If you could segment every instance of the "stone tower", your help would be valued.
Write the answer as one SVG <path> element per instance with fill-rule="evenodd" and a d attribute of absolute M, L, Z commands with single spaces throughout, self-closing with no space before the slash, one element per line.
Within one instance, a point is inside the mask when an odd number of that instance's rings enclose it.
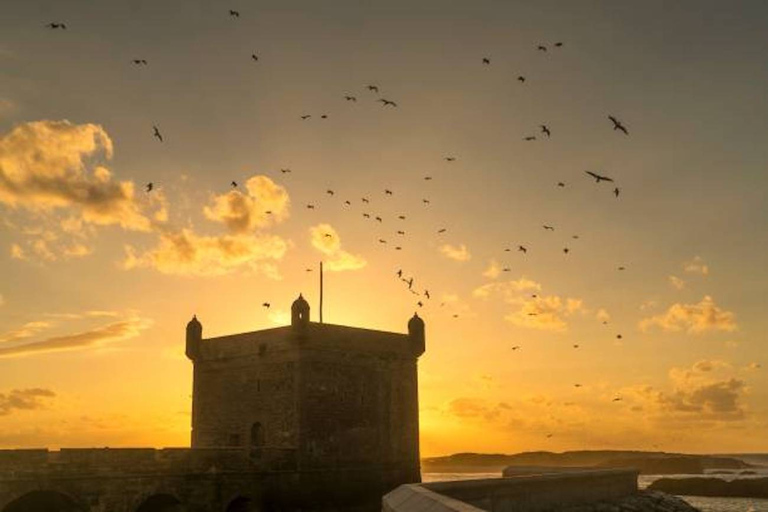
<path fill-rule="evenodd" d="M 187 327 L 187 355 L 194 363 L 192 438 L 192 448 L 235 448 L 245 450 L 252 459 L 268 466 L 301 471 L 352 471 L 385 489 L 405 483 L 420 481 L 417 360 L 425 350 L 425 322 L 416 314 L 408 321 L 408 335 L 310 321 L 310 306 L 301 294 L 291 306 L 291 325 L 247 333 L 202 339 L 202 327 L 195 317 Z"/>

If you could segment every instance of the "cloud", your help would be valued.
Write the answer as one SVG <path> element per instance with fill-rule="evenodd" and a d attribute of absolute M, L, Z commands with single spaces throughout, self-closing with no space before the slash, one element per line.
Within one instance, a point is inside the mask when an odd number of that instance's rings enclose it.
<path fill-rule="evenodd" d="M 709 270 L 708 266 L 704 263 L 701 257 L 695 256 L 692 260 L 683 263 L 682 267 L 685 272 L 703 275 L 709 275 Z"/>
<path fill-rule="evenodd" d="M 522 292 L 531 291 L 537 291 L 541 290 L 541 284 L 527 278 L 524 276 L 516 280 L 510 280 L 505 282 L 493 283 L 488 283 L 477 288 L 472 292 L 475 297 L 486 299 L 495 294 L 500 294 L 505 301 L 513 301 L 517 300 Z"/>
<path fill-rule="evenodd" d="M 450 259 L 461 262 L 465 262 L 471 259 L 471 255 L 466 245 L 462 244 L 459 246 L 454 246 L 450 244 L 444 244 L 438 250 L 445 256 Z"/>
<path fill-rule="evenodd" d="M 521 306 L 518 310 L 507 315 L 505 319 L 518 326 L 537 329 L 562 332 L 567 330 L 568 326 L 565 318 L 577 312 L 584 310 L 582 300 L 569 298 L 564 300 L 558 296 L 541 296 L 521 301 Z"/>
<path fill-rule="evenodd" d="M 327 257 L 324 261 L 324 268 L 333 271 L 355 270 L 360 269 L 366 266 L 367 262 L 363 257 L 349 253 L 341 248 L 341 240 L 335 229 L 327 223 L 323 223 L 310 228 L 311 245 Z"/>
<path fill-rule="evenodd" d="M 734 313 L 718 308 L 711 296 L 706 296 L 697 304 L 684 304 L 676 303 L 669 307 L 665 313 L 640 320 L 639 327 L 642 331 L 646 331 L 655 326 L 665 331 L 676 332 L 685 330 L 688 334 L 699 334 L 711 331 L 735 331 L 737 327 Z"/>
<path fill-rule="evenodd" d="M 466 397 L 461 397 L 453 400 L 448 403 L 447 408 L 448 413 L 461 419 L 479 419 L 490 422 L 498 420 L 504 412 L 512 408 L 504 402 L 494 403 L 478 398 Z"/>
<path fill-rule="evenodd" d="M 153 268 L 164 274 L 186 276 L 212 276 L 228 274 L 240 269 L 245 268 L 276 278 L 278 274 L 274 262 L 283 258 L 288 248 L 288 243 L 279 236 L 266 234 L 244 235 L 201 236 L 186 228 L 178 231 L 159 232 L 159 240 L 156 247 L 140 254 L 132 245 L 125 246 L 126 256 L 122 264 L 124 269 L 145 268 Z"/>
<path fill-rule="evenodd" d="M 37 410 L 46 408 L 45 400 L 50 399 L 56 396 L 54 392 L 48 389 L 38 388 L 32 388 L 28 389 L 16 389 L 12 390 L 8 393 L 0 393 L 0 416 L 6 416 L 11 414 L 16 411 L 22 411 Z"/>
<path fill-rule="evenodd" d="M 42 340 L 6 347 L 0 348 L 0 358 L 27 356 L 44 353 L 76 350 L 100 346 L 137 337 L 153 324 L 150 320 L 134 316 L 129 318 L 110 323 L 103 326 L 72 334 L 52 337 Z"/>
<path fill-rule="evenodd" d="M 279 222 L 288 217 L 290 201 L 287 189 L 273 182 L 269 177 L 258 175 L 249 178 L 245 184 L 244 191 L 237 189 L 231 190 L 225 194 L 215 195 L 211 198 L 211 204 L 204 207 L 203 212 L 208 219 L 222 223 L 233 233 L 239 234 L 248 233 L 258 228 L 263 228 L 273 223 Z"/>
<path fill-rule="evenodd" d="M 73 124 L 68 121 L 56 121 L 44 120 L 18 125 L 0 139 L 0 202 L 12 208 L 22 208 L 32 212 L 45 212 L 60 209 L 69 210 L 85 222 L 97 225 L 117 225 L 130 230 L 149 231 L 152 222 L 142 212 L 142 208 L 135 197 L 134 184 L 129 181 L 113 181 L 111 173 L 107 168 L 91 162 L 98 157 L 110 159 L 113 153 L 112 141 L 107 133 L 101 126 L 94 124 Z"/>
<path fill-rule="evenodd" d="M 685 281 L 677 276 L 671 275 L 669 277 L 670 284 L 675 288 L 679 290 L 683 289 L 685 286 Z"/>
<path fill-rule="evenodd" d="M 0 335 L 0 343 L 11 343 L 32 337 L 45 330 L 51 327 L 50 322 L 42 321 L 33 321 L 27 323 L 20 327 Z"/>
<path fill-rule="evenodd" d="M 502 270 L 501 266 L 499 264 L 496 260 L 491 260 L 488 266 L 482 275 L 490 279 L 495 279 L 501 274 Z"/>

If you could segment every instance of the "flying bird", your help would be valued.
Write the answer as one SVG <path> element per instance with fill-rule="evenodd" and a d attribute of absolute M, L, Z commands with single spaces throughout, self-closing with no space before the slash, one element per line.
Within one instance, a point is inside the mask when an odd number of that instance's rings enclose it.
<path fill-rule="evenodd" d="M 439 234 L 445 233 L 447 230 L 446 228 L 442 228 L 437 231 L 438 235 Z"/>
<path fill-rule="evenodd" d="M 322 116 L 321 114 L 321 119 L 326 119 L 328 118 L 327 114 L 323 114 Z"/>
<path fill-rule="evenodd" d="M 290 173 L 292 172 L 291 169 L 287 169 L 287 168 L 285 169 L 280 169 L 280 172 L 284 174 L 286 173 Z"/>
<path fill-rule="evenodd" d="M 407 217 L 403 215 L 399 215 L 398 218 L 398 219 L 403 220 L 407 219 L 405 218 Z"/>
<path fill-rule="evenodd" d="M 510 348 L 514 351 L 521 349 L 520 348 L 522 347 L 518 346 L 514 346 Z"/>
<path fill-rule="evenodd" d="M 163 142 L 163 138 L 157 126 L 153 126 L 153 130 L 154 130 L 153 136 L 157 138 L 160 142 Z"/>
<path fill-rule="evenodd" d="M 232 17 L 240 18 L 240 12 L 235 10 L 231 10 L 230 8 L 229 13 L 229 15 Z"/>
<path fill-rule="evenodd" d="M 398 230 L 397 233 L 399 235 L 405 235 L 405 232 L 401 230 Z"/>
<path fill-rule="evenodd" d="M 382 218 L 380 216 L 376 216 L 375 219 L 377 221 L 381 223 L 382 222 L 383 222 Z"/>
<path fill-rule="evenodd" d="M 315 206 L 312 204 L 307 204 L 306 207 L 308 209 L 315 209 Z"/>
<path fill-rule="evenodd" d="M 519 82 L 523 83 L 527 80 L 526 79 L 525 77 L 521 75 L 522 76 L 518 76 L 517 79 Z"/>
<path fill-rule="evenodd" d="M 300 116 L 302 120 L 306 120 L 312 117 L 310 116 L 312 115 L 305 115 L 307 114 Z"/>
<path fill-rule="evenodd" d="M 370 218 L 370 214 L 366 213 L 363 213 L 363 217 L 366 218 Z"/>
<path fill-rule="evenodd" d="M 431 299 L 431 298 L 430 294 L 428 290 L 426 290 L 425 289 L 424 294 L 427 299 Z"/>
<path fill-rule="evenodd" d="M 575 349 L 577 349 L 581 346 L 578 344 L 574 344 L 573 347 Z"/>
<path fill-rule="evenodd" d="M 569 247 L 568 249 L 567 247 L 563 249 L 563 252 L 566 254 L 570 253 L 569 252 Z"/>
<path fill-rule="evenodd" d="M 546 230 L 554 231 L 554 227 L 552 226 L 547 225 L 543 225 L 543 228 Z"/>
<path fill-rule="evenodd" d="M 351 101 L 355 102 L 357 101 L 356 97 L 348 95 L 345 95 L 344 97 L 346 101 Z"/>
<path fill-rule="evenodd" d="M 621 271 L 625 270 L 625 267 L 624 266 L 620 266 L 619 265 L 618 270 Z"/>
<path fill-rule="evenodd" d="M 427 181 L 432 180 L 432 177 L 430 176 L 425 176 L 424 179 L 425 180 Z"/>
<path fill-rule="evenodd" d="M 368 85 L 367 88 L 370 91 L 377 93 L 379 92 L 379 90 L 378 86 L 374 85 Z"/>
<path fill-rule="evenodd" d="M 409 290 L 412 289 L 412 284 L 413 286 L 414 279 L 411 277 L 410 279 L 406 281 L 408 285 L 408 288 Z"/>
<path fill-rule="evenodd" d="M 557 185 L 559 187 L 565 187 L 565 183 L 563 182 L 558 182 Z"/>
<path fill-rule="evenodd" d="M 258 61 L 258 56 L 256 54 L 252 54 L 251 56 L 252 60 L 257 61 Z"/>
<path fill-rule="evenodd" d="M 420 301 L 418 301 L 417 304 L 419 307 L 423 307 L 423 303 Z"/>
<path fill-rule="evenodd" d="M 401 278 L 402 278 L 403 272 L 400 268 L 396 273 L 397 276 Z"/>
<path fill-rule="evenodd" d="M 271 305 L 270 303 L 266 302 L 265 302 L 261 305 L 265 308 L 269 309 Z"/>
<path fill-rule="evenodd" d="M 57 23 L 55 22 L 51 22 L 45 26 L 51 29 L 61 29 L 66 30 L 66 24 L 61 22 Z"/>
<path fill-rule="evenodd" d="M 364 203 L 369 203 L 369 199 L 364 197 L 362 199 L 363 204 Z"/>
<path fill-rule="evenodd" d="M 622 398 L 620 397 L 615 397 L 613 400 L 613 402 L 617 402 L 622 401 Z"/>
<path fill-rule="evenodd" d="M 523 139 L 526 141 L 535 141 L 536 139 L 536 137 L 534 136 L 527 136 Z"/>
<path fill-rule="evenodd" d="M 445 157 L 445 160 L 449 162 L 452 162 L 456 160 L 456 157 L 448 156 L 449 157 Z"/>
<path fill-rule="evenodd" d="M 393 195 L 393 192 L 391 190 L 387 189 L 385 189 L 385 195 Z"/>
<path fill-rule="evenodd" d="M 150 182 L 146 184 L 145 188 L 147 193 L 151 192 L 153 190 L 154 186 L 152 182 Z"/>
<path fill-rule="evenodd" d="M 423 204 L 427 205 L 430 204 L 430 200 L 426 199 L 422 199 Z"/>
<path fill-rule="evenodd" d="M 596 183 L 600 183 L 602 181 L 606 181 L 611 182 L 615 181 L 612 178 L 600 175 L 597 174 L 591 171 L 585 171 L 585 173 L 592 177 L 596 180 Z"/>
<path fill-rule="evenodd" d="M 383 103 L 383 106 L 390 106 L 397 107 L 397 104 L 393 101 L 382 98 L 378 100 L 379 102 Z"/>
<path fill-rule="evenodd" d="M 582 384 L 577 383 L 573 385 L 575 386 L 574 387 L 578 388 L 582 387 Z"/>
<path fill-rule="evenodd" d="M 334 195 L 334 191 L 330 189 L 329 188 L 326 192 L 327 194 L 332 196 Z"/>
<path fill-rule="evenodd" d="M 629 135 L 627 128 L 621 123 L 618 119 L 611 115 L 607 117 L 612 121 L 613 125 L 613 129 L 616 130 L 622 131 L 625 135 Z"/>
<path fill-rule="evenodd" d="M 541 131 L 543 133 L 549 138 L 551 136 L 551 132 L 547 125 L 542 125 L 544 124 L 540 125 Z"/>
<path fill-rule="evenodd" d="M 620 189 L 617 187 L 615 187 L 613 192 L 616 198 L 618 198 L 620 194 Z"/>
<path fill-rule="evenodd" d="M 351 206 L 351 202 L 348 200 L 347 200 L 343 203 L 347 206 Z"/>
<path fill-rule="evenodd" d="M 623 339 L 623 336 L 620 334 L 619 334 L 615 337 L 618 339 Z"/>
<path fill-rule="evenodd" d="M 332 234 L 329 233 L 325 233 L 324 236 L 326 238 L 332 238 Z"/>
<path fill-rule="evenodd" d="M 527 248 L 525 246 L 519 245 L 518 247 L 518 251 L 520 252 L 527 253 Z"/>
<path fill-rule="evenodd" d="M 233 188 L 237 188 L 238 184 L 237 182 L 233 180 L 234 181 L 230 181 L 232 182 L 230 183 Z"/>
<path fill-rule="evenodd" d="M 147 61 L 144 59 L 133 59 L 132 62 L 133 64 L 138 65 L 147 65 Z"/>
<path fill-rule="evenodd" d="M 553 45 L 556 47 L 562 47 L 563 45 L 563 43 L 561 42 L 557 42 Z"/>
<path fill-rule="evenodd" d="M 538 45 L 537 48 L 537 50 L 546 52 L 547 51 L 547 47 L 543 45 Z"/>
<path fill-rule="evenodd" d="M 489 65 L 490 63 L 490 59 L 486 57 L 482 59 L 482 63 L 486 65 Z"/>

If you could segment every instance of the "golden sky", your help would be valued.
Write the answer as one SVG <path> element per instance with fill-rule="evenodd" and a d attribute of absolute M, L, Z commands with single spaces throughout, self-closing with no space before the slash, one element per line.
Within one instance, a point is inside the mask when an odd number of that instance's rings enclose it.
<path fill-rule="evenodd" d="M 762 2 L 559 2 L 443 1 L 337 2 L 235 0 L 228 7 L 200 1 L 106 3 L 34 1 L 11 5 L 0 21 L 0 287 L 0 447 L 81 446 L 183 446 L 189 443 L 191 364 L 183 355 L 184 326 L 197 313 L 208 337 L 287 324 L 290 303 L 301 291 L 317 315 L 317 263 L 326 262 L 325 322 L 401 331 L 416 309 L 427 324 L 427 352 L 419 361 L 422 455 L 458 452 L 627 448 L 711 452 L 768 451 L 768 378 L 765 373 L 768 220 L 768 112 L 765 21 L 768 9 Z M 586 170 L 612 177 L 614 183 L 594 183 Z M 613 130 L 609 115 L 617 116 L 630 135 Z M 395 274 L 413 279 L 414 296 Z M 67 30 L 45 28 L 49 22 L 65 22 Z"/>

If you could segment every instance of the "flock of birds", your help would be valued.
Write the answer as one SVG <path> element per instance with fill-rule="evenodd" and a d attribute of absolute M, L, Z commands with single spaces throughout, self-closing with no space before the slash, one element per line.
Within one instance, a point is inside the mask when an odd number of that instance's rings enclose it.
<path fill-rule="evenodd" d="M 417 297 L 415 305 L 419 308 L 425 307 L 425 302 L 433 297 L 427 288 L 419 290 L 415 287 L 416 279 L 412 276 L 407 277 L 402 269 L 398 269 L 395 275 L 403 284 L 405 289 L 411 294 Z M 613 178 L 594 171 L 586 170 L 585 175 L 594 180 L 596 184 L 609 183 L 614 185 L 612 193 L 618 199 L 621 193 Z M 623 122 L 613 115 L 608 115 L 607 119 L 611 122 L 613 131 L 629 137 L 629 130 Z M 398 103 L 390 99 L 379 96 L 374 99 L 384 108 L 398 108 Z M 384 223 L 383 217 L 369 211 L 362 211 L 363 218 L 379 223 Z M 538 136 L 552 138 L 552 131 L 547 123 L 541 123 Z M 152 137 L 161 143 L 166 141 L 158 125 L 152 125 Z M 52 30 L 67 30 L 67 24 L 63 22 L 50 22 L 44 26 Z M 369 94 L 380 95 L 380 87 L 375 84 L 366 84 L 365 89 Z M 144 58 L 134 58 L 130 62 L 136 66 L 148 66 L 148 60 Z M 354 103 L 358 102 L 358 96 L 349 93 L 342 95 L 344 101 Z M 529 251 L 529 245 L 519 244 L 516 251 L 526 255 Z M 313 113 L 302 113 L 298 118 L 304 122 L 313 119 Z M 156 187 L 154 182 L 148 182 L 145 186 L 146 193 L 152 193 Z M 540 44 L 535 47 L 537 52 L 547 52 L 551 49 L 546 45 Z M 240 11 L 230 9 L 228 13 L 231 18 L 240 19 Z M 457 161 L 457 156 L 449 155 L 442 158 L 449 164 Z M 480 60 L 482 66 L 491 66 L 491 58 L 486 56 Z M 367 207 L 371 202 L 370 197 L 365 196 L 360 198 L 360 203 Z M 393 231 L 397 237 L 403 237 L 407 234 L 404 229 L 397 229 Z M 537 135 L 526 135 L 523 140 L 528 142 L 537 141 Z M 564 47 L 564 42 L 555 42 L 551 48 L 560 49 Z M 337 193 L 332 189 L 326 189 L 326 196 L 335 197 Z M 287 175 L 293 172 L 290 168 L 282 168 L 279 173 Z M 555 227 L 545 223 L 542 228 L 547 231 L 554 231 Z M 520 75 L 515 79 L 522 84 L 526 82 L 525 75 Z M 429 206 L 432 201 L 428 198 L 422 198 L 423 206 Z M 305 205 L 306 209 L 315 210 L 315 203 L 310 202 Z M 391 196 L 395 193 L 390 189 L 383 190 L 384 196 Z M 449 230 L 441 226 L 435 233 L 444 234 Z M 231 180 L 229 186 L 235 189 L 239 186 L 236 180 Z M 342 204 L 346 207 L 350 207 L 354 204 L 347 198 Z M 249 57 L 255 62 L 259 62 L 259 56 L 254 53 Z M 330 117 L 326 112 L 316 116 L 324 120 Z M 392 246 L 398 251 L 404 248 L 399 242 Z M 384 245 L 390 243 L 384 238 L 379 238 L 378 243 Z M 271 306 L 271 302 L 263 302 L 262 307 L 268 310 Z M 406 220 L 406 215 L 401 214 L 397 217 L 400 222 Z M 511 346 L 512 351 L 522 350 L 520 345 Z M 566 187 L 565 182 L 557 182 L 556 186 L 562 188 Z M 333 238 L 332 233 L 324 233 L 324 238 Z M 565 255 L 571 251 L 567 246 L 562 249 Z M 504 267 L 500 271 L 510 272 L 512 268 Z M 433 176 L 425 176 L 424 181 L 431 181 Z M 623 399 L 618 395 L 613 401 L 618 402 Z M 581 388 L 583 384 L 575 383 L 574 388 Z M 622 334 L 617 334 L 616 339 L 622 340 Z M 459 318 L 459 313 L 453 313 L 453 318 Z M 577 344 L 573 344 L 574 350 L 581 347 Z M 511 252 L 512 248 L 505 248 L 504 252 Z M 617 270 L 625 270 L 625 266 L 619 266 Z M 579 235 L 572 235 L 572 239 L 578 239 Z M 312 272 L 313 268 L 306 268 L 306 272 Z M 533 294 L 531 299 L 537 299 L 537 295 Z M 445 306 L 446 302 L 441 302 L 439 306 Z M 538 314 L 533 312 L 527 314 L 534 316 Z M 265 214 L 273 214 L 268 209 Z M 553 434 L 547 434 L 548 439 Z"/>

